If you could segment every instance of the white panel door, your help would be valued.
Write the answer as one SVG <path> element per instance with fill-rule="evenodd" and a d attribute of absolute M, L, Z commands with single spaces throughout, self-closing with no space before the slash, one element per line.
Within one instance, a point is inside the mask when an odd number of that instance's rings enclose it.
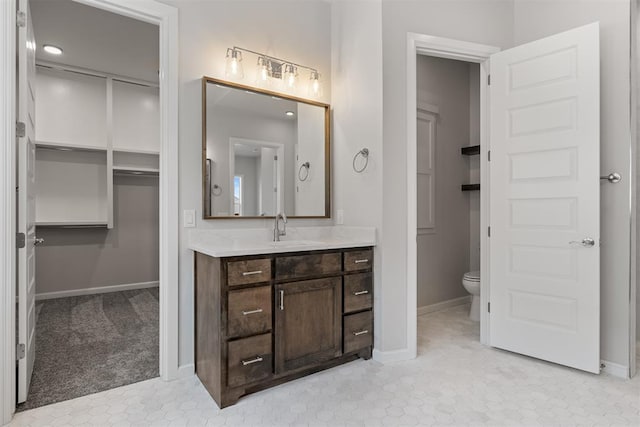
<path fill-rule="evenodd" d="M 18 384 L 18 403 L 24 402 L 27 398 L 35 357 L 35 246 L 36 242 L 35 229 L 35 71 L 35 54 L 36 44 L 34 36 L 28 0 L 19 0 L 20 10 L 27 14 L 26 26 L 18 28 L 18 121 L 25 124 L 25 137 L 18 137 L 18 231 L 26 236 L 26 246 L 18 250 L 18 345 L 24 347 L 24 353 L 19 355 L 17 380 Z"/>
<path fill-rule="evenodd" d="M 600 293 L 599 248 L 600 233 L 599 212 L 599 25 L 595 23 L 491 55 L 490 116 L 491 145 L 490 180 L 490 341 L 493 346 L 591 372 L 599 373 L 599 297 Z"/>
<path fill-rule="evenodd" d="M 436 131 L 437 115 L 422 110 L 418 110 L 417 115 L 417 190 L 418 194 L 417 213 L 417 228 L 419 234 L 431 231 L 435 228 L 435 159 Z"/>

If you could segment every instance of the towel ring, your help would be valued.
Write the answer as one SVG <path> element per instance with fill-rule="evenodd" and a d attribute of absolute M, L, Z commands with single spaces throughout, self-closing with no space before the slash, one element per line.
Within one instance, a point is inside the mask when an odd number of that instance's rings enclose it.
<path fill-rule="evenodd" d="M 369 152 L 368 148 L 363 148 L 355 154 L 352 164 L 353 168 L 356 173 L 361 173 L 367 168 L 368 164 L 368 160 Z M 364 166 L 363 166 L 359 170 L 356 166 L 356 161 L 359 155 L 361 155 L 365 160 Z"/>
<path fill-rule="evenodd" d="M 221 188 L 218 184 L 214 184 L 213 186 L 212 193 L 214 196 L 220 196 L 222 193 L 222 186 Z"/>
<path fill-rule="evenodd" d="M 298 177 L 300 181 L 306 181 L 307 177 L 308 179 L 309 173 L 310 163 L 308 162 L 304 162 L 300 167 L 298 173 Z M 301 175 L 304 167 L 306 171 L 306 173 L 303 178 Z"/>

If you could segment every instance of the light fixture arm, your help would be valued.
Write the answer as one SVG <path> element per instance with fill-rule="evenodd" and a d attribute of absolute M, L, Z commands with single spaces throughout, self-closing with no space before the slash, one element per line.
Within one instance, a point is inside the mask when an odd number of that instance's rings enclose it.
<path fill-rule="evenodd" d="M 306 69 L 319 74 L 318 70 L 314 68 L 303 65 L 286 60 L 262 53 L 248 49 L 236 46 L 233 46 L 232 50 L 250 53 L 266 59 L 273 60 L 279 62 L 283 64 L 289 64 L 301 68 Z"/>

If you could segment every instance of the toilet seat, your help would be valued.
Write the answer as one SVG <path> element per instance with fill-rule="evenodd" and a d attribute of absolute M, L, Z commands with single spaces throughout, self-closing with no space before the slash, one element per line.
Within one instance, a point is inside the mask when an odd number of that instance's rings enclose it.
<path fill-rule="evenodd" d="M 479 282 L 480 280 L 480 271 L 472 271 L 464 274 L 463 279 L 464 280 L 471 282 Z"/>

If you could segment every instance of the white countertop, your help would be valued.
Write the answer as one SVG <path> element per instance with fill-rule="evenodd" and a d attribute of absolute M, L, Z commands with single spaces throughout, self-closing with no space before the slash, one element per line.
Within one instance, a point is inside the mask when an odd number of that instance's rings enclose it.
<path fill-rule="evenodd" d="M 273 242 L 273 230 L 265 228 L 245 229 L 228 229 L 220 230 L 200 229 L 190 230 L 188 247 L 192 250 L 214 257 L 223 257 L 292 252 L 374 246 L 376 242 L 376 231 L 374 227 L 328 226 L 330 227 L 287 227 L 286 236 L 282 236 L 280 242 Z"/>

